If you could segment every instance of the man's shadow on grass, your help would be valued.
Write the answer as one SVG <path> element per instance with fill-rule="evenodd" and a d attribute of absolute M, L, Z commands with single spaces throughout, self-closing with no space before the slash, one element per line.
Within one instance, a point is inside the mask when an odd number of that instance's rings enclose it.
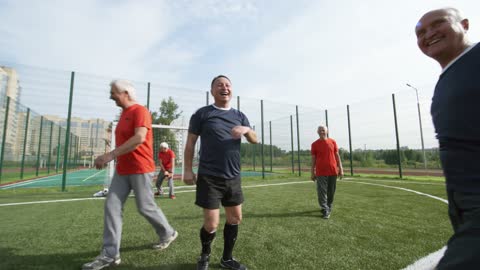
<path fill-rule="evenodd" d="M 44 270 L 69 269 L 81 269 L 82 265 L 93 260 L 100 253 L 96 252 L 66 253 L 57 253 L 29 255 L 19 255 L 23 251 L 10 248 L 0 248 L 0 269 L 17 269 L 21 270 L 28 269 Z M 196 258 L 192 257 L 191 263 L 174 263 L 162 261 L 162 257 L 158 256 L 158 264 L 151 266 L 134 266 L 123 261 L 120 265 L 116 266 L 115 270 L 137 269 L 142 270 L 154 270 L 163 269 L 174 270 L 195 269 L 196 265 Z M 125 253 L 132 251 L 145 250 L 146 248 L 151 249 L 150 245 L 143 245 L 139 246 L 135 246 L 122 248 L 120 252 Z M 39 251 L 35 253 L 49 252 L 48 251 Z M 152 253 L 158 253 L 158 251 L 152 250 Z"/>

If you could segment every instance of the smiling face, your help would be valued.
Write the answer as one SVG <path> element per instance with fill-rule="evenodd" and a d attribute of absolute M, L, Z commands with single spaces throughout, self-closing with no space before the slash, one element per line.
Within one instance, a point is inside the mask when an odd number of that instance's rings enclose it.
<path fill-rule="evenodd" d="M 117 106 L 124 108 L 126 107 L 129 100 L 129 97 L 127 92 L 123 91 L 124 92 L 119 91 L 117 87 L 114 85 L 111 86 L 110 95 L 110 99 L 114 100 Z"/>
<path fill-rule="evenodd" d="M 317 131 L 317 132 L 320 137 L 320 139 L 324 140 L 325 139 L 327 138 L 328 130 L 326 127 L 322 126 L 320 126 Z"/>
<path fill-rule="evenodd" d="M 415 30 L 417 38 L 417 45 L 424 54 L 436 60 L 443 68 L 465 50 L 470 45 L 465 34 L 469 27 L 467 19 L 462 19 L 456 10 L 450 9 L 441 9 L 428 12 L 423 16 L 417 24 Z"/>
<path fill-rule="evenodd" d="M 232 97 L 232 88 L 230 80 L 224 77 L 219 77 L 213 81 L 211 88 L 211 93 L 214 98 L 215 103 L 214 101 L 215 106 L 220 107 L 227 108 L 229 107 L 229 103 Z"/>

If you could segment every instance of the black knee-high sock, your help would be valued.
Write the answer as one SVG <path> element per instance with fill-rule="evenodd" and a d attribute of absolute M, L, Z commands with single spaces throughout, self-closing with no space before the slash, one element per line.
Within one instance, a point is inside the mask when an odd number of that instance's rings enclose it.
<path fill-rule="evenodd" d="M 238 224 L 231 225 L 226 223 L 224 229 L 224 245 L 223 258 L 224 260 L 228 260 L 232 258 L 232 252 L 237 238 L 238 232 Z"/>
<path fill-rule="evenodd" d="M 200 236 L 202 247 L 202 254 L 205 254 L 210 255 L 211 251 L 211 244 L 213 241 L 216 235 L 216 232 L 212 232 L 212 233 L 207 232 L 203 226 L 202 227 L 200 230 Z"/>

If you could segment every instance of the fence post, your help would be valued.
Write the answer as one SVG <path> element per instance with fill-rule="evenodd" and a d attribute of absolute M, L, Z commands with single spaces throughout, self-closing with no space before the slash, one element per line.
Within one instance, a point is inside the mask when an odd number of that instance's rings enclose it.
<path fill-rule="evenodd" d="M 150 82 L 148 82 L 147 87 L 147 108 L 150 112 Z"/>
<path fill-rule="evenodd" d="M 2 147 L 0 155 L 0 182 L 1 184 L 2 174 L 3 169 L 4 155 L 6 142 L 6 137 L 8 122 L 9 108 L 10 102 L 10 98 L 11 97 L 7 96 L 5 113 L 4 122 L 3 132 L 2 137 Z"/>
<path fill-rule="evenodd" d="M 99 134 L 98 134 L 99 132 L 99 120 L 101 119 L 97 118 L 96 129 L 95 144 L 95 148 L 98 148 L 98 144 L 99 138 L 98 140 Z M 103 127 L 103 124 L 102 125 Z"/>
<path fill-rule="evenodd" d="M 206 106 L 210 105 L 209 104 L 209 93 L 210 92 L 206 91 Z"/>
<path fill-rule="evenodd" d="M 349 145 L 349 150 L 350 168 L 351 176 L 353 176 L 353 160 L 352 143 L 351 129 L 350 118 L 350 114 L 349 105 L 347 105 L 347 111 L 348 127 Z"/>
<path fill-rule="evenodd" d="M 393 107 L 394 117 L 395 128 L 396 138 L 397 151 L 398 161 L 399 175 L 402 180 L 402 170 L 401 157 L 400 146 L 398 129 L 397 116 L 396 111 L 395 94 L 392 94 Z"/>
<path fill-rule="evenodd" d="M 65 191 L 67 172 L 68 161 L 69 149 L 69 145 L 71 120 L 72 102 L 73 96 L 74 84 L 75 72 L 72 71 L 71 74 L 70 88 L 69 103 L 68 112 L 67 123 L 65 139 L 64 156 L 64 161 L 62 180 L 62 191 Z"/>
<path fill-rule="evenodd" d="M 47 170 L 47 174 L 50 174 L 50 170 L 51 154 L 52 141 L 53 129 L 53 121 L 51 121 L 50 124 L 50 135 L 49 146 L 48 159 Z"/>
<path fill-rule="evenodd" d="M 237 110 L 240 111 L 240 96 L 237 96 Z"/>
<path fill-rule="evenodd" d="M 57 149 L 56 168 L 56 173 L 58 173 L 60 165 L 59 161 L 60 157 L 61 139 L 61 125 L 59 125 L 58 140 Z"/>
<path fill-rule="evenodd" d="M 273 172 L 273 152 L 272 135 L 272 124 L 270 120 L 269 123 L 269 129 L 270 141 L 269 139 L 270 143 L 270 172 Z"/>
<path fill-rule="evenodd" d="M 21 170 L 20 179 L 23 179 L 24 175 L 24 168 L 26 152 L 26 148 L 28 135 L 28 131 L 30 114 L 30 110 L 31 109 L 27 108 L 27 112 L 25 128 L 24 140 L 23 147 L 23 152 L 21 166 Z"/>
<path fill-rule="evenodd" d="M 261 152 L 262 170 L 262 179 L 265 179 L 265 168 L 264 151 L 264 146 L 265 142 L 264 137 L 264 115 L 263 104 L 263 100 L 261 100 L 261 127 L 262 137 Z"/>
<path fill-rule="evenodd" d="M 40 160 L 41 144 L 43 128 L 43 116 L 41 116 L 40 120 L 40 124 L 39 141 L 37 154 L 36 171 L 36 176 L 40 175 L 39 174 Z"/>
<path fill-rule="evenodd" d="M 79 147 L 79 141 L 80 137 L 75 135 L 74 134 L 75 142 L 75 146 L 74 159 L 73 157 L 74 163 L 74 168 L 77 168 L 78 161 Z"/>
<path fill-rule="evenodd" d="M 296 173 L 295 172 L 294 165 L 294 142 L 293 121 L 293 117 L 294 116 L 290 115 L 290 119 L 291 135 L 291 158 L 292 174 Z"/>
<path fill-rule="evenodd" d="M 253 144 L 253 171 L 256 171 L 256 145 L 258 144 Z M 255 132 L 255 126 L 254 124 L 253 129 Z"/>
<path fill-rule="evenodd" d="M 300 151 L 300 137 L 299 124 L 299 120 L 298 105 L 296 105 L 296 112 L 297 136 L 297 146 L 298 166 L 299 176 L 301 176 L 301 168 Z"/>
<path fill-rule="evenodd" d="M 329 110 L 325 109 L 325 119 L 327 130 L 329 130 L 328 117 L 328 111 Z M 329 132 L 327 132 L 327 139 L 329 136 Z"/>

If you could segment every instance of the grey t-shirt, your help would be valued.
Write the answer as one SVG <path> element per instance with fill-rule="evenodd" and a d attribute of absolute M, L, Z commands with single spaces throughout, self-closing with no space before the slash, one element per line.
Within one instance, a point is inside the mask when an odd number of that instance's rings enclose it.
<path fill-rule="evenodd" d="M 200 136 L 200 161 L 198 173 L 220 177 L 227 179 L 232 179 L 240 174 L 240 149 L 241 139 L 234 139 L 231 134 L 231 131 L 234 126 L 250 126 L 248 119 L 243 113 L 235 109 L 231 108 L 227 110 L 218 109 L 211 105 L 200 108 L 192 115 L 189 125 L 189 132 L 196 135 Z"/>

